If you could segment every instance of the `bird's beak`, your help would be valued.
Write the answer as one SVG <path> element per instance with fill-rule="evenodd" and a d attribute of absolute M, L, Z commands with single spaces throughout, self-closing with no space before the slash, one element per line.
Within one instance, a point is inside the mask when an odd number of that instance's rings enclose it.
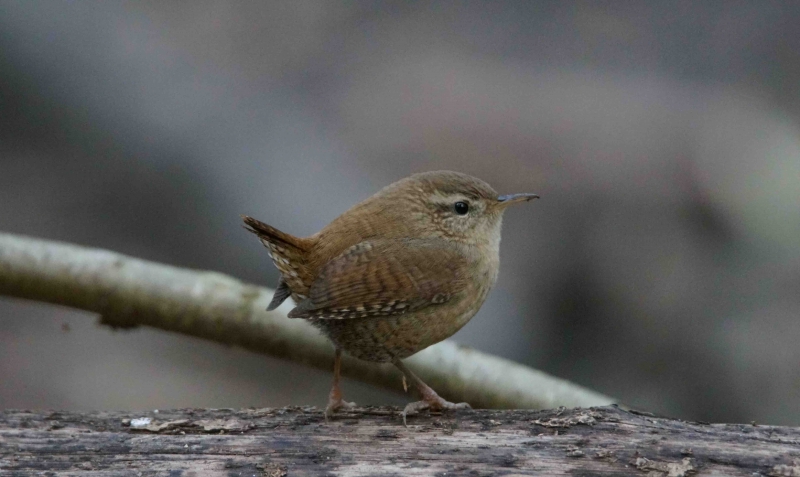
<path fill-rule="evenodd" d="M 510 205 L 522 202 L 526 202 L 533 199 L 537 199 L 540 197 L 538 195 L 529 193 L 521 193 L 517 194 L 512 194 L 499 196 L 497 199 L 498 204 L 502 209 Z"/>

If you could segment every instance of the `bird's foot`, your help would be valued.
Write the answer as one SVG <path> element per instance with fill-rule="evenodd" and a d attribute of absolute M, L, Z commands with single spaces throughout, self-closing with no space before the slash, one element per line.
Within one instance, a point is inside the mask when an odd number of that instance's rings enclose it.
<path fill-rule="evenodd" d="M 434 411 L 451 410 L 472 409 L 470 405 L 466 402 L 458 403 L 454 403 L 447 401 L 436 394 L 434 392 L 432 396 L 425 396 L 423 400 L 407 404 L 402 413 L 403 423 L 407 426 L 406 419 L 408 415 L 413 415 L 427 409 Z"/>
<path fill-rule="evenodd" d="M 340 397 L 337 398 L 330 398 L 327 406 L 324 413 L 325 419 L 327 421 L 332 417 L 335 412 L 341 409 L 348 410 L 353 410 L 357 405 L 353 402 L 349 402 L 345 401 Z"/>

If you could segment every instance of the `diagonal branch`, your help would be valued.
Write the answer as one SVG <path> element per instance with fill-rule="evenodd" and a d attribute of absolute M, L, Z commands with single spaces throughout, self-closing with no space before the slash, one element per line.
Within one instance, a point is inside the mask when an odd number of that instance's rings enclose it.
<path fill-rule="evenodd" d="M 244 283 L 220 273 L 184 269 L 138 259 L 108 251 L 8 234 L 0 233 L 0 294 L 69 306 L 101 314 L 101 324 L 122 328 L 144 325 L 242 347 L 260 353 L 303 363 L 321 369 L 332 367 L 332 345 L 305 321 L 289 319 L 280 310 L 265 312 L 274 290 Z M 446 398 L 455 401 L 466 401 L 480 408 L 543 408 L 605 405 L 614 402 L 611 398 L 518 364 L 446 341 L 420 352 L 406 361 L 410 368 Z M 344 374 L 365 382 L 394 389 L 400 389 L 400 375 L 389 365 L 379 365 L 345 357 L 343 365 Z"/>

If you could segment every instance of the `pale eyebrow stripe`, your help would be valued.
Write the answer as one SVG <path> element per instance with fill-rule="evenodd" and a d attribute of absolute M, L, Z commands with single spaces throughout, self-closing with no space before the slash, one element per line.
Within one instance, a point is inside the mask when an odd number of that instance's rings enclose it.
<path fill-rule="evenodd" d="M 479 199 L 477 197 L 462 193 L 455 193 L 444 195 L 436 193 L 430 196 L 432 202 L 446 204 L 451 204 L 458 201 L 465 201 L 469 202 L 476 201 Z"/>

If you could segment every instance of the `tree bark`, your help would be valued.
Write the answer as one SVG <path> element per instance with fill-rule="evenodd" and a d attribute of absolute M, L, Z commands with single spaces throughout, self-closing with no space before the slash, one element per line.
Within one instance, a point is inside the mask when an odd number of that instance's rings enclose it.
<path fill-rule="evenodd" d="M 340 414 L 328 423 L 317 408 L 249 409 L 193 409 L 169 411 L 84 413 L 15 411 L 0 412 L 0 475 L 113 476 L 149 476 L 153 475 L 244 476 L 455 476 L 561 475 L 656 476 L 717 475 L 736 476 L 800 476 L 800 428 L 739 424 L 711 424 L 682 421 L 611 407 L 541 411 L 468 411 L 411 417 L 406 428 L 396 408 L 361 408 Z"/>

